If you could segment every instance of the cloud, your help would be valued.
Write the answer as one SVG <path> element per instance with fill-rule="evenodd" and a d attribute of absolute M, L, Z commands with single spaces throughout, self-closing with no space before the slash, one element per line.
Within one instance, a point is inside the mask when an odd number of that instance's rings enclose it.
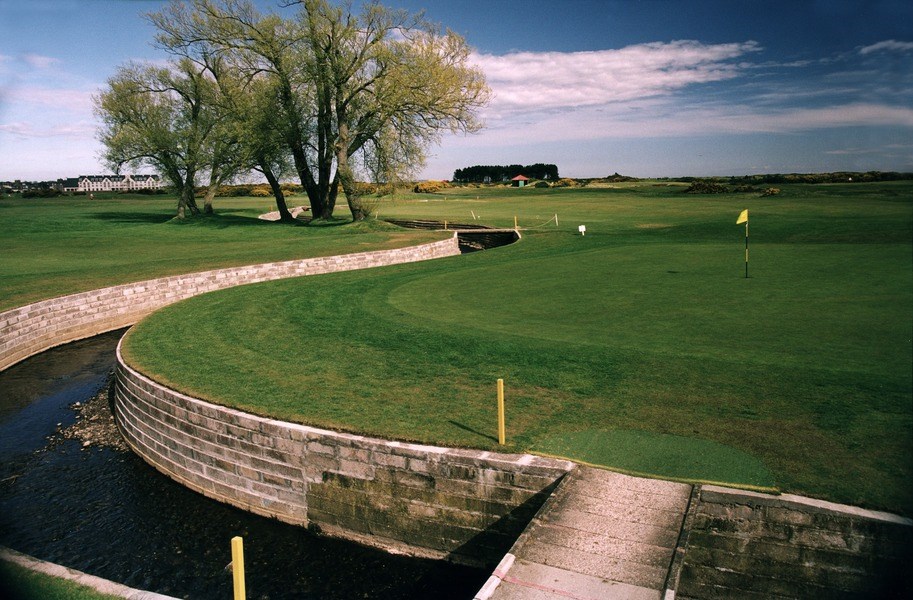
<path fill-rule="evenodd" d="M 588 107 L 545 114 L 524 121 L 509 119 L 474 136 L 455 137 L 448 140 L 448 145 L 486 147 L 589 140 L 700 137 L 712 135 L 741 135 L 762 133 L 791 134 L 832 128 L 885 126 L 913 128 L 913 108 L 876 104 L 853 103 L 814 108 L 796 108 L 760 109 L 754 105 L 706 104 L 682 106 L 666 99 L 648 99 L 643 101 L 600 107 Z"/>
<path fill-rule="evenodd" d="M 482 115 L 487 127 L 478 137 L 449 139 L 447 144 L 492 146 L 519 145 L 546 142 L 771 133 L 797 133 L 848 127 L 913 127 L 913 107 L 904 101 L 906 86 L 882 91 L 872 83 L 879 80 L 879 71 L 868 70 L 831 71 L 834 62 L 827 57 L 805 62 L 751 61 L 762 48 L 754 41 L 725 44 L 708 44 L 687 40 L 638 44 L 619 49 L 588 52 L 516 52 L 500 56 L 479 54 L 472 58 L 483 71 L 495 97 Z M 905 47 L 903 42 L 889 41 L 871 46 L 895 50 Z M 708 94 L 699 86 L 723 82 Z"/>
<path fill-rule="evenodd" d="M 61 62 L 59 59 L 52 57 L 34 54 L 22 54 L 21 58 L 30 68 L 42 70 L 47 69 Z"/>
<path fill-rule="evenodd" d="M 3 97 L 4 101 L 10 104 L 14 103 L 32 108 L 39 106 L 56 109 L 68 113 L 75 113 L 92 114 L 94 105 L 92 101 L 93 91 L 74 89 L 58 89 L 40 86 L 18 86 L 6 90 Z"/>
<path fill-rule="evenodd" d="M 883 41 L 864 47 L 859 50 L 860 54 L 865 55 L 876 52 L 888 51 L 893 52 L 904 52 L 913 51 L 913 42 L 904 42 L 891 39 Z"/>
<path fill-rule="evenodd" d="M 542 110 L 591 106 L 668 94 L 692 85 L 736 78 L 743 67 L 734 61 L 760 49 L 756 42 L 707 45 L 696 41 L 682 41 L 645 43 L 618 49 L 572 53 L 550 52 L 518 52 L 500 56 L 485 54 L 474 55 L 474 61 L 483 71 L 494 94 L 491 109 L 495 114 L 527 110 Z"/>
<path fill-rule="evenodd" d="M 95 134 L 96 126 L 93 122 L 79 121 L 63 125 L 55 126 L 51 125 L 45 126 L 37 126 L 33 123 L 23 122 L 0 123 L 0 135 L 10 135 L 21 139 L 32 138 L 48 138 L 59 137 L 82 138 L 91 137 Z"/>

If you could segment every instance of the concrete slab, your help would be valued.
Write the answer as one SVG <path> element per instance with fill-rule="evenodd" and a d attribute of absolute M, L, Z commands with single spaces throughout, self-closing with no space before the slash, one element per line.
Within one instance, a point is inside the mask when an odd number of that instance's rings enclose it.
<path fill-rule="evenodd" d="M 523 560 L 516 560 L 508 576 L 500 585 L 504 588 L 500 598 L 507 600 L 552 600 L 557 596 L 581 600 L 658 600 L 662 597 L 659 591 L 580 574 L 576 572 L 535 563 Z"/>
<path fill-rule="evenodd" d="M 588 467 L 578 467 L 568 477 L 531 523 L 512 550 L 513 561 L 495 573 L 500 583 L 489 588 L 491 600 L 555 600 L 559 598 L 585 600 L 601 598 L 661 599 L 691 494 L 691 485 L 639 478 Z"/>
<path fill-rule="evenodd" d="M 612 581 L 656 589 L 664 586 L 669 564 L 659 567 L 597 555 L 572 549 L 540 544 L 535 544 L 522 553 L 524 559 L 542 564 Z"/>

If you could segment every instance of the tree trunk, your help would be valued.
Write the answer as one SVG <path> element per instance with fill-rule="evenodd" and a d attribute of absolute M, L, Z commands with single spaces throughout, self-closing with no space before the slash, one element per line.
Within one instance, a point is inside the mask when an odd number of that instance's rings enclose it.
<path fill-rule="evenodd" d="M 195 172 L 188 170 L 184 178 L 183 184 L 180 190 L 180 197 L 178 209 L 178 218 L 186 218 L 188 211 L 192 217 L 199 215 L 200 211 L 195 199 L 195 189 L 194 185 L 195 177 Z"/>
<path fill-rule="evenodd" d="M 293 223 L 297 222 L 288 209 L 284 194 L 280 184 L 270 168 L 266 166 L 266 162 L 262 160 L 260 167 L 270 186 L 274 196 L 280 216 L 280 221 Z"/>
<path fill-rule="evenodd" d="M 214 186 L 210 186 L 207 191 L 204 197 L 204 207 L 203 211 L 205 215 L 214 215 L 213 203 L 213 199 L 217 190 Z"/>
<path fill-rule="evenodd" d="M 340 183 L 354 222 L 363 221 L 368 215 L 360 202 L 361 196 L 357 188 L 354 175 L 348 161 L 349 135 L 348 125 L 344 121 L 345 111 L 337 106 L 337 112 L 339 116 L 338 131 L 338 138 L 336 144 L 337 177 Z"/>
<path fill-rule="evenodd" d="M 194 191 L 193 186 L 189 186 L 184 185 L 180 191 L 177 212 L 177 218 L 182 219 L 188 217 L 188 211 L 190 216 L 195 216 L 200 214 L 200 211 L 194 197 Z"/>
<path fill-rule="evenodd" d="M 209 185 L 204 196 L 204 206 L 203 213 L 206 215 L 210 215 L 214 214 L 213 204 L 213 200 L 220 185 L 221 178 L 218 173 L 214 163 L 210 171 Z"/>

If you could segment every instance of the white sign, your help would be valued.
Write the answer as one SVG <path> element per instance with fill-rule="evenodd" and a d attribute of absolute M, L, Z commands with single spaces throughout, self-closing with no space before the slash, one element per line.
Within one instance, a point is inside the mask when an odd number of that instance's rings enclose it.
<path fill-rule="evenodd" d="M 585 235 L 586 230 L 586 226 L 584 225 L 579 225 L 578 229 L 581 234 L 581 235 Z"/>

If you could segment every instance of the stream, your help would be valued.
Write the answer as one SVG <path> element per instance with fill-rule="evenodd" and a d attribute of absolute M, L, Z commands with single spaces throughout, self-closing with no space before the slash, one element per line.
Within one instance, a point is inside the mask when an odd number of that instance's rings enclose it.
<path fill-rule="evenodd" d="M 78 410 L 104 390 L 115 361 L 114 350 L 123 331 L 116 331 L 50 350 L 0 372 L 0 544 L 20 552 L 130 586 L 182 598 L 231 598 L 230 539 L 238 535 L 244 537 L 247 595 L 250 600 L 307 599 L 427 598 L 463 600 L 474 597 L 489 575 L 484 571 L 436 561 L 399 556 L 345 541 L 316 536 L 305 529 L 260 517 L 206 498 L 163 476 L 133 453 L 110 444 L 85 441 L 62 434 L 76 422 Z"/>

